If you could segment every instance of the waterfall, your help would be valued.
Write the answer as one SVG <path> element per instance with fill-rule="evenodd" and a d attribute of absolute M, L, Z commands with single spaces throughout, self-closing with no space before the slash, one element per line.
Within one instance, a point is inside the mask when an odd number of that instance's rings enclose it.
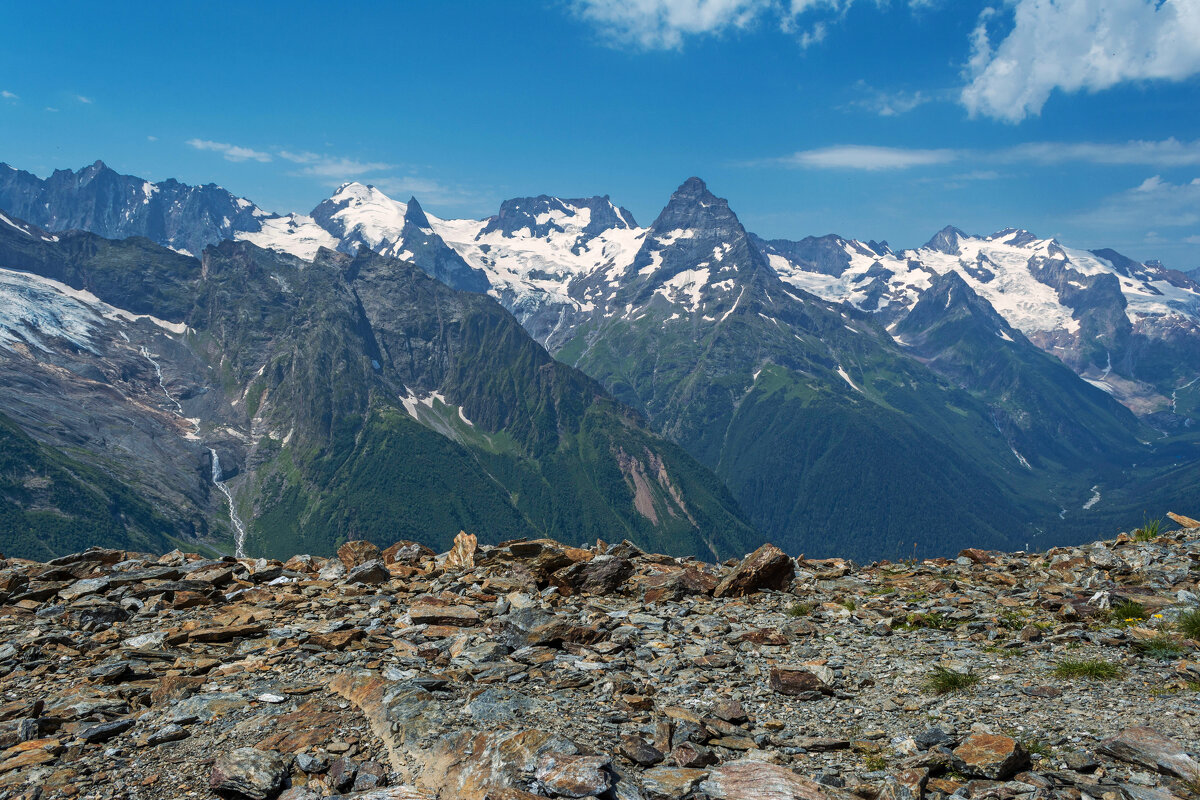
<path fill-rule="evenodd" d="M 156 373 L 159 385 L 163 393 L 174 406 L 178 415 L 184 417 L 184 411 L 180 403 L 168 390 L 165 384 L 163 373 L 161 367 L 154 356 L 146 346 L 139 347 L 139 353 L 151 363 Z"/>
<path fill-rule="evenodd" d="M 211 455 L 211 481 L 225 496 L 228 502 L 230 521 L 235 533 L 235 556 L 239 558 L 244 557 L 245 527 L 237 513 L 231 491 L 222 480 L 223 474 L 217 452 L 212 448 L 208 448 Z M 177 398 L 167 389 L 163 373 L 160 365 L 149 349 L 144 345 L 138 348 L 140 354 L 151 363 L 156 373 L 159 385 L 163 393 L 174 406 L 177 415 L 186 419 L 183 407 Z M 196 433 L 199 433 L 199 425 L 193 422 Z"/>
<path fill-rule="evenodd" d="M 213 484 L 224 494 L 228 502 L 230 520 L 235 532 L 235 557 L 239 558 L 244 557 L 245 528 L 236 511 L 234 499 L 230 490 L 222 480 L 223 476 L 218 454 L 215 449 L 209 447 L 212 463 L 211 475 Z"/>

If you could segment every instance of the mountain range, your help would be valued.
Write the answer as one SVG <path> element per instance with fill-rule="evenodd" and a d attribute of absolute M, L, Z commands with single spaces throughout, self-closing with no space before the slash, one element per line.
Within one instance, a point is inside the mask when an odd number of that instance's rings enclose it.
<path fill-rule="evenodd" d="M 914 251 L 834 236 L 765 240 L 746 230 L 730 206 L 694 177 L 681 185 L 649 228 L 608 198 L 513 198 L 486 220 L 444 220 L 364 184 L 345 184 L 308 214 L 271 214 L 221 189 L 123 177 L 99 163 L 44 179 L 0 164 L 0 291 L 10 312 L 0 312 L 1 432 L 23 439 L 30 478 L 2 487 L 12 513 L 32 514 L 49 502 L 25 485 L 72 486 L 108 500 L 121 490 L 142 505 L 136 520 L 103 516 L 110 537 L 123 526 L 152 545 L 183 538 L 220 544 L 242 523 L 248 553 L 326 551 L 342 538 L 415 539 L 443 546 L 460 526 L 488 536 L 624 537 L 667 551 L 722 558 L 764 537 L 796 552 L 873 557 L 942 554 L 967 545 L 1013 549 L 1085 538 L 1096 525 L 1119 525 L 1193 493 L 1200 481 L 1194 426 L 1200 395 L 1200 288 L 1187 274 L 1104 250 L 1076 250 L 1016 228 L 978 237 L 947 227 Z M 237 521 L 219 515 L 226 490 L 234 500 Z"/>

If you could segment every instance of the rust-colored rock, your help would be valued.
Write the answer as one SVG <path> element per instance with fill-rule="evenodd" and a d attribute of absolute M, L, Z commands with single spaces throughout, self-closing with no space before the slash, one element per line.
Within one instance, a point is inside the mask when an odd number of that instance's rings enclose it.
<path fill-rule="evenodd" d="M 995 780 L 1005 780 L 1029 766 L 1029 757 L 1020 743 L 1008 736 L 980 733 L 975 733 L 968 736 L 953 752 L 955 766 L 961 772 L 969 776 L 974 776 Z"/>
<path fill-rule="evenodd" d="M 714 597 L 741 597 L 764 589 L 783 590 L 789 586 L 795 574 L 795 568 L 792 559 L 775 545 L 765 544 L 740 562 L 714 589 Z"/>
<path fill-rule="evenodd" d="M 1183 528 L 1190 530 L 1200 528 L 1200 522 L 1192 518 L 1171 512 L 1167 512 L 1167 516 Z"/>
<path fill-rule="evenodd" d="M 361 540 L 353 540 L 347 542 L 338 548 L 337 555 L 348 570 L 352 569 L 367 562 L 382 559 L 381 554 L 378 548 L 369 541 Z"/>

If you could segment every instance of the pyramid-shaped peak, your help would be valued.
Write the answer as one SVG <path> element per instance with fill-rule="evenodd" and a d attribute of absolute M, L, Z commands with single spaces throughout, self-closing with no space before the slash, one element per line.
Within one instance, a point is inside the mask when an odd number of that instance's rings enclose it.
<path fill-rule="evenodd" d="M 405 221 L 421 228 L 431 228 L 430 223 L 424 211 L 415 197 L 410 197 L 405 212 Z"/>
<path fill-rule="evenodd" d="M 946 226 L 932 237 L 922 248 L 928 249 L 952 255 L 960 255 L 960 240 L 970 238 L 967 234 L 953 226 Z"/>
<path fill-rule="evenodd" d="M 661 232 L 680 229 L 724 229 L 734 227 L 740 229 L 740 223 L 735 215 L 730 209 L 727 200 L 717 197 L 709 191 L 704 181 L 697 177 L 691 177 L 675 191 L 666 207 L 655 222 L 654 227 Z"/>

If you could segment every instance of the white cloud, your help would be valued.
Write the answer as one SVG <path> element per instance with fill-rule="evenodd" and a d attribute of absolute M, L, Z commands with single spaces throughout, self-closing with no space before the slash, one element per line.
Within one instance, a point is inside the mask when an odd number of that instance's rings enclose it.
<path fill-rule="evenodd" d="M 1200 244 L 1200 235 L 1187 236 L 1183 241 L 1188 244 Z"/>
<path fill-rule="evenodd" d="M 1019 145 L 1002 152 L 1002 158 L 1006 160 L 1042 163 L 1056 163 L 1074 161 L 1111 165 L 1148 165 L 1170 167 L 1200 165 L 1200 140 L 1185 142 L 1170 138 L 1165 140 L 1153 141 L 1136 140 L 1120 143 L 1079 142 L 1075 143 L 1038 142 Z"/>
<path fill-rule="evenodd" d="M 19 96 L 11 91 L 5 90 L 0 90 L 0 98 L 8 100 L 18 100 Z"/>
<path fill-rule="evenodd" d="M 1181 80 L 1200 72 L 1200 4 L 1194 0 L 1004 0 L 1012 9 L 1013 29 L 995 46 L 988 29 L 1002 16 L 990 7 L 982 13 L 972 37 L 972 54 L 967 66 L 968 83 L 960 98 L 972 116 L 985 115 L 1013 123 L 1039 113 L 1054 90 L 1097 92 L 1125 82 L 1148 80 Z"/>
<path fill-rule="evenodd" d="M 772 162 L 789 166 L 822 169 L 843 169 L 872 171 L 902 169 L 943 164 L 957 160 L 961 155 L 960 151 L 949 149 L 917 149 L 859 145 L 837 145 L 823 148 L 802 151 L 777 159 Z"/>
<path fill-rule="evenodd" d="M 876 89 L 861 79 L 854 86 L 863 96 L 847 103 L 843 108 L 847 109 L 851 108 L 864 110 L 877 115 L 887 117 L 896 116 L 910 112 L 921 106 L 939 99 L 944 99 L 946 95 L 944 89 L 930 92 L 920 90 L 912 92 L 904 90 L 887 91 Z"/>
<path fill-rule="evenodd" d="M 1133 141 L 1113 143 L 1083 142 L 1032 142 L 994 150 L 906 148 L 846 144 L 801 151 L 766 162 L 796 167 L 824 169 L 846 169 L 872 171 L 940 165 L 958 161 L 981 165 L 996 164 L 1055 164 L 1079 162 L 1097 165 L 1171 167 L 1200 166 L 1200 140 L 1185 142 L 1170 138 L 1158 141 Z M 995 177 L 995 171 L 978 169 L 967 175 Z"/>
<path fill-rule="evenodd" d="M 158 141 L 158 137 L 153 135 L 148 135 L 147 137 L 147 141 L 152 142 L 156 142 Z"/>
<path fill-rule="evenodd" d="M 370 172 L 392 169 L 393 165 L 381 162 L 368 162 L 307 152 L 297 152 L 282 150 L 278 154 L 284 159 L 304 166 L 294 174 L 328 179 L 334 183 L 339 183 L 348 178 L 357 176 Z"/>
<path fill-rule="evenodd" d="M 272 162 L 272 156 L 268 153 L 226 143 L 217 142 L 209 140 L 191 139 L 185 143 L 198 150 L 219 152 L 227 160 L 234 162 L 240 162 L 250 160 L 262 162 Z"/>
<path fill-rule="evenodd" d="M 88 97 L 81 95 L 76 95 L 75 99 L 80 103 L 89 105 L 94 103 L 94 100 Z"/>
<path fill-rule="evenodd" d="M 675 49 L 680 47 L 687 36 L 723 33 L 730 30 L 747 29 L 765 18 L 773 20 L 781 30 L 788 32 L 794 30 L 796 19 L 805 12 L 815 8 L 836 9 L 850 5 L 851 0 L 710 0 L 573 0 L 573 6 L 577 14 L 594 25 L 606 37 L 617 43 L 632 44 L 644 49 Z M 824 37 L 824 26 L 820 25 L 799 37 L 804 47 Z"/>
<path fill-rule="evenodd" d="M 1095 228 L 1100 231 L 1121 230 L 1152 225 L 1158 228 L 1194 227 L 1200 224 L 1200 177 L 1186 183 L 1177 184 L 1163 180 L 1156 175 L 1145 180 L 1137 186 L 1106 198 L 1098 207 L 1077 216 L 1077 222 Z"/>

